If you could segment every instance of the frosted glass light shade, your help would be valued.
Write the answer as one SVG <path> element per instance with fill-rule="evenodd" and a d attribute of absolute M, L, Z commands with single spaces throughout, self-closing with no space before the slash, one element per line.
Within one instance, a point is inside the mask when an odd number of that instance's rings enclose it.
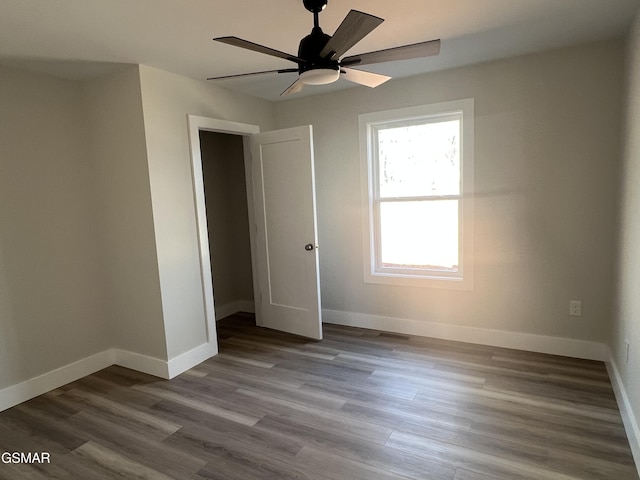
<path fill-rule="evenodd" d="M 326 68 L 319 68 L 305 71 L 300 74 L 299 77 L 304 84 L 311 85 L 322 85 L 332 83 L 338 80 L 340 76 L 339 70 L 337 70 Z"/>

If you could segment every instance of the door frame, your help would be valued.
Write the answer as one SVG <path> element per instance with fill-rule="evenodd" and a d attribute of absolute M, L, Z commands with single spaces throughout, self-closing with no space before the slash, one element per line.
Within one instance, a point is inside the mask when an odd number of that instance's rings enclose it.
<path fill-rule="evenodd" d="M 201 149 L 199 131 L 205 131 L 242 136 L 248 212 L 250 229 L 255 229 L 254 222 L 253 184 L 252 174 L 249 136 L 260 132 L 260 126 L 193 115 L 187 115 L 193 191 L 199 254 L 202 293 L 205 312 L 207 343 L 217 343 L 215 309 L 208 234 Z M 250 231 L 251 257 L 255 312 L 258 325 L 261 317 L 256 299 L 259 292 L 259 287 L 257 275 L 255 235 Z"/>

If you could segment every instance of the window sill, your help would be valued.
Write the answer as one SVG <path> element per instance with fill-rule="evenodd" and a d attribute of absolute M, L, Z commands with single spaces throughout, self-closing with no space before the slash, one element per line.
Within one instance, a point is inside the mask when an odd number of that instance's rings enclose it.
<path fill-rule="evenodd" d="M 468 277 L 464 278 L 454 277 L 439 277 L 435 275 L 431 276 L 416 276 L 399 274 L 377 273 L 373 273 L 365 272 L 364 279 L 365 283 L 389 285 L 418 287 L 439 289 L 473 291 L 473 279 Z"/>

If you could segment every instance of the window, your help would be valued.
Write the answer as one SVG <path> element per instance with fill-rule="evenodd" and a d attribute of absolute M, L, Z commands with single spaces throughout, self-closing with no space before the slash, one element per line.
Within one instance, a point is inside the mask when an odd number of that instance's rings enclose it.
<path fill-rule="evenodd" d="M 363 234 L 364 244 L 364 273 L 366 282 L 412 285 L 471 290 L 473 286 L 472 242 L 473 188 L 473 98 L 405 109 L 359 115 L 364 210 L 366 214 Z"/>

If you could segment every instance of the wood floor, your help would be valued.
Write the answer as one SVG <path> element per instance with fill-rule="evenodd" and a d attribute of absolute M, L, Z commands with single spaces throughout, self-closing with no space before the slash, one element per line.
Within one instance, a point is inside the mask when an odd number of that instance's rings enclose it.
<path fill-rule="evenodd" d="M 498 480 L 639 479 L 603 363 L 327 325 L 323 342 L 314 342 L 254 327 L 252 317 L 239 315 L 219 323 L 220 354 L 169 382 L 119 367 L 112 367 L 0 413 L 0 451 L 51 452 L 51 464 L 20 465 L 0 463 L 0 479 L 192 479 L 249 480 L 253 479 L 384 480 L 399 479 Z"/>

